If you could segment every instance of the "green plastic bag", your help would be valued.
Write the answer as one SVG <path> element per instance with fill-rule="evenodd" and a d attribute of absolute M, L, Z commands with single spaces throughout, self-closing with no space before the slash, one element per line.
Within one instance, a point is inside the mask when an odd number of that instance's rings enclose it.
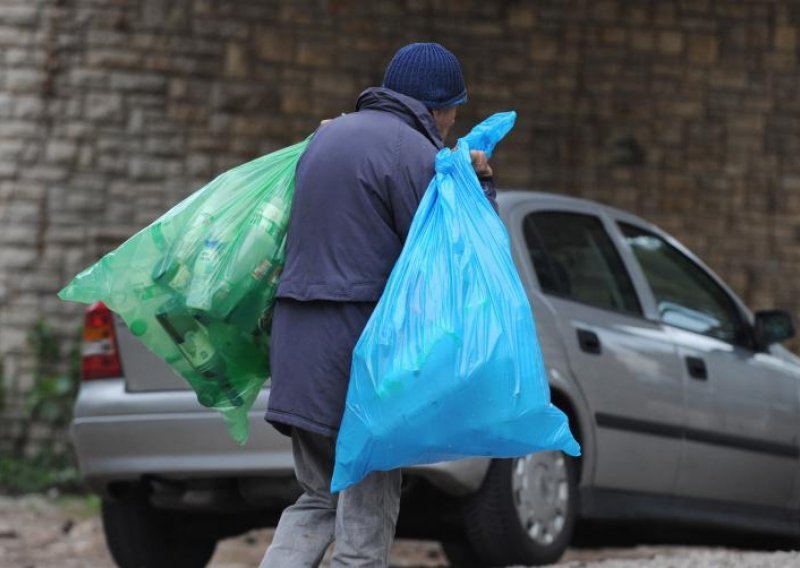
<path fill-rule="evenodd" d="M 243 445 L 249 434 L 248 412 L 269 375 L 269 335 L 272 308 L 278 280 L 285 261 L 285 238 L 293 195 L 296 164 L 310 139 L 238 166 L 216 178 L 78 275 L 58 295 L 63 300 L 90 303 L 101 301 L 122 317 L 132 333 L 190 383 L 201 404 L 222 412 L 232 438 Z"/>

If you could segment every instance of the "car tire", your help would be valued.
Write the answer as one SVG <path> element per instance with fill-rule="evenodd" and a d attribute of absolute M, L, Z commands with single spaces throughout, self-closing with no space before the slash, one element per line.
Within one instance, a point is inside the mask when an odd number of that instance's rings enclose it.
<path fill-rule="evenodd" d="M 465 528 L 468 539 L 478 558 L 486 566 L 539 565 L 556 563 L 571 542 L 578 513 L 578 461 L 559 452 L 539 452 L 522 458 L 493 460 L 480 489 L 465 504 Z"/>
<path fill-rule="evenodd" d="M 129 499 L 117 501 L 103 501 L 102 506 L 102 518 L 107 544 L 113 558 L 120 568 L 203 568 L 208 564 L 216 547 L 216 540 L 205 538 L 190 538 L 175 530 L 178 519 L 168 512 L 159 510 L 153 507 L 144 499 Z"/>

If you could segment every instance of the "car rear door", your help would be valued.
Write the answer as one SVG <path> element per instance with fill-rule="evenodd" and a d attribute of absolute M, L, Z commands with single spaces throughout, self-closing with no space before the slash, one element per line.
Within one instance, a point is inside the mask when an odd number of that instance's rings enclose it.
<path fill-rule="evenodd" d="M 557 317 L 559 331 L 567 347 L 569 363 L 596 422 L 596 458 L 593 485 L 603 488 L 654 493 L 671 493 L 676 480 L 682 445 L 681 436 L 663 436 L 663 431 L 679 432 L 683 426 L 683 384 L 674 347 L 658 324 L 646 319 L 628 268 L 608 230 L 609 221 L 596 209 L 578 202 L 557 201 L 551 204 L 545 199 L 533 199 L 520 208 L 514 224 L 527 246 L 538 284 Z"/>
<path fill-rule="evenodd" d="M 676 243 L 650 229 L 622 222 L 620 228 L 648 281 L 662 322 L 679 354 L 686 383 L 685 455 L 675 492 L 682 496 L 783 508 L 793 503 L 798 462 L 798 377 L 790 364 L 768 353 L 753 350 L 747 314 L 735 297 L 704 267 Z"/>

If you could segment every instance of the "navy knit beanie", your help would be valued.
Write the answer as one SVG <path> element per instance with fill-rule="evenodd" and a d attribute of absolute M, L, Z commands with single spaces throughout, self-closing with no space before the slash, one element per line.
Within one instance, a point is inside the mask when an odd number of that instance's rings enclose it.
<path fill-rule="evenodd" d="M 467 91 L 459 62 L 453 53 L 437 43 L 412 43 L 397 51 L 386 70 L 382 86 L 418 100 L 431 109 L 454 107 L 467 102 Z"/>

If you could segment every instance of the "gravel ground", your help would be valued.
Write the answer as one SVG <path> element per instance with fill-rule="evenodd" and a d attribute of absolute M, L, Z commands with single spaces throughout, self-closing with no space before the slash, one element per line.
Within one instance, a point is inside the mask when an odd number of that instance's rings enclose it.
<path fill-rule="evenodd" d="M 74 498 L 50 499 L 38 495 L 19 498 L 0 497 L 0 568 L 115 568 L 105 546 L 102 529 L 96 509 L 87 499 Z M 558 566 L 562 568 L 780 568 L 800 567 L 800 552 L 758 552 L 678 546 L 633 546 L 627 547 L 594 549 L 590 548 L 570 550 Z M 258 530 L 220 543 L 210 565 L 211 568 L 250 568 L 257 566 L 272 534 L 272 530 Z M 443 568 L 449 566 L 438 544 L 424 541 L 398 540 L 392 551 L 391 566 L 395 568 Z"/>

